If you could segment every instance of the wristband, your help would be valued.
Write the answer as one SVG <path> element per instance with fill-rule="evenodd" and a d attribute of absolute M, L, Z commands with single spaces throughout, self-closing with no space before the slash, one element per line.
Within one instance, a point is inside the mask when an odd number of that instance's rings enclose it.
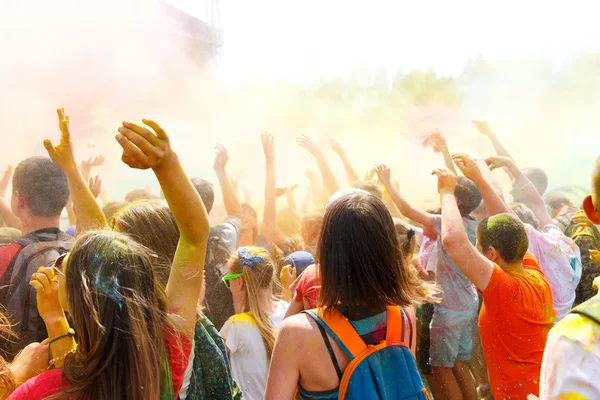
<path fill-rule="evenodd" d="M 53 339 L 49 342 L 49 346 L 59 340 L 69 336 L 74 337 L 75 335 L 75 331 L 71 328 L 69 328 L 67 332 Z"/>

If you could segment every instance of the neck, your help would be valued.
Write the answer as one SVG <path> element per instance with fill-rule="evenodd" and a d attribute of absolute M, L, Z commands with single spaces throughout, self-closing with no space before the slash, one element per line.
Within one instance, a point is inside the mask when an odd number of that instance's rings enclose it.
<path fill-rule="evenodd" d="M 505 272 L 510 273 L 516 273 L 525 272 L 525 268 L 524 270 L 521 260 L 517 262 L 513 263 L 502 263 L 501 267 Z"/>
<path fill-rule="evenodd" d="M 60 216 L 52 217 L 33 217 L 31 216 L 22 220 L 22 232 L 26 233 L 46 228 L 59 228 L 60 222 Z"/>

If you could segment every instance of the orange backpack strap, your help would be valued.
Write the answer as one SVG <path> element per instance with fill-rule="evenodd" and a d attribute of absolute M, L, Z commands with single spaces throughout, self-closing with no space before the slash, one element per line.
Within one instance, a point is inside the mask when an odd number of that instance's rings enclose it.
<path fill-rule="evenodd" d="M 401 307 L 397 306 L 387 306 L 386 317 L 387 320 L 386 325 L 386 342 L 389 344 L 404 344 L 405 330 L 405 324 L 404 320 L 405 316 L 404 312 Z"/>
<path fill-rule="evenodd" d="M 326 317 L 324 307 L 307 312 L 312 316 L 317 316 L 316 321 L 321 324 L 331 336 L 347 354 L 351 358 L 355 358 L 363 352 L 367 347 L 354 328 L 348 320 L 337 310 L 334 308 Z"/>

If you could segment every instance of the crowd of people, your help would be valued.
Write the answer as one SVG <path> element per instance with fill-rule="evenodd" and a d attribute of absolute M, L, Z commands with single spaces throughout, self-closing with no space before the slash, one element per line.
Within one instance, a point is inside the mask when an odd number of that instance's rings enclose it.
<path fill-rule="evenodd" d="M 122 149 L 121 161 L 129 168 L 152 170 L 161 188 L 160 196 L 134 187 L 123 201 L 101 199 L 101 181 L 91 173 L 105 161 L 102 157 L 76 161 L 68 118 L 62 108 L 57 110 L 60 140 L 42 142 L 49 157 L 29 157 L 6 171 L 0 182 L 0 304 L 0 397 L 12 399 L 437 399 L 600 399 L 600 324 L 600 300 L 594 280 L 600 276 L 600 157 L 592 173 L 591 193 L 580 206 L 561 191 L 548 190 L 548 178 L 541 168 L 520 168 L 486 121 L 473 121 L 478 130 L 489 139 L 497 154 L 485 159 L 473 154 L 452 153 L 439 131 L 429 137 L 435 151 L 443 155 L 444 165 L 434 170 L 441 206 L 424 210 L 407 201 L 386 165 L 379 164 L 362 180 L 339 142 L 330 143 L 343 164 L 348 185 L 340 185 L 322 149 L 304 135 L 296 143 L 314 157 L 321 174 L 307 171 L 309 190 L 300 208 L 294 198 L 295 187 L 277 188 L 275 138 L 266 132 L 261 138 L 266 169 L 262 214 L 246 201 L 227 171 L 227 149 L 218 144 L 213 167 L 222 195 L 220 224 L 209 226 L 216 195 L 208 179 L 186 175 L 166 132 L 156 121 L 123 122 L 115 138 Z M 512 191 L 505 194 L 490 171 L 502 168 L 512 181 Z M 5 194 L 12 179 L 10 204 Z M 68 227 L 60 221 L 67 214 Z"/>

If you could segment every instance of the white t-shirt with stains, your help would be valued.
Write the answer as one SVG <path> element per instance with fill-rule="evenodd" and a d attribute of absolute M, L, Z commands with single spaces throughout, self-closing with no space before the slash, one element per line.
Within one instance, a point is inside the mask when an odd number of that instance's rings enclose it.
<path fill-rule="evenodd" d="M 233 315 L 225 324 L 220 332 L 230 353 L 231 369 L 232 376 L 239 385 L 246 400 L 262 400 L 265 394 L 268 371 L 267 351 L 254 319 L 246 313 Z M 272 323 L 277 329 L 282 322 L 289 306 L 286 301 L 277 301 L 276 310 L 270 317 Z"/>
<path fill-rule="evenodd" d="M 550 331 L 547 341 L 542 365 L 540 395 L 540 400 L 573 399 L 600 399 L 600 325 L 581 315 L 571 314 L 566 317 Z"/>
<path fill-rule="evenodd" d="M 545 276 L 552 292 L 553 306 L 556 312 L 556 323 L 570 312 L 576 296 L 575 291 L 581 278 L 582 268 L 580 250 L 571 238 L 565 236 L 559 228 L 553 225 L 547 225 L 542 228 L 542 232 L 538 231 L 529 224 L 525 224 L 529 242 L 529 252 L 533 254 Z"/>

